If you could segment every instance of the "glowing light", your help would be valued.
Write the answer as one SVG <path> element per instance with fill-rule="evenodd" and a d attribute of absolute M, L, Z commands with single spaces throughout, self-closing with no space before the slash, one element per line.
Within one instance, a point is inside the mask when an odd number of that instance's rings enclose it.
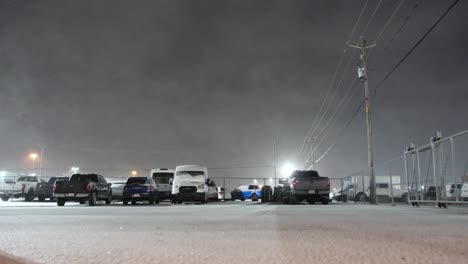
<path fill-rule="evenodd" d="M 281 171 L 283 176 L 290 176 L 293 171 L 295 170 L 295 166 L 292 164 L 288 162 L 286 163 L 282 166 Z"/>

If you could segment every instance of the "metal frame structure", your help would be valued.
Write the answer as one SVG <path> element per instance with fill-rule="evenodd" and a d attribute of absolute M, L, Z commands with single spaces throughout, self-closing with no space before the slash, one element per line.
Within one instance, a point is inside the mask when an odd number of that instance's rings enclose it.
<path fill-rule="evenodd" d="M 468 135 L 468 130 L 466 130 L 444 138 L 443 139 L 440 132 L 438 132 L 436 137 L 431 137 L 429 144 L 416 148 L 413 142 L 410 147 L 409 147 L 404 150 L 404 166 L 408 192 L 408 203 L 417 206 L 422 203 L 434 203 L 436 207 L 442 208 L 442 207 L 446 208 L 448 204 L 468 204 L 468 201 L 463 201 L 461 194 L 461 188 L 454 200 L 448 200 L 446 196 L 445 180 L 446 170 L 446 164 L 450 156 L 451 160 L 451 171 L 453 179 L 457 179 L 456 175 L 455 140 L 455 138 L 464 135 Z M 427 151 L 431 151 L 428 164 L 428 172 L 429 174 L 429 167 L 432 166 L 432 174 L 434 182 L 435 192 L 435 200 L 429 200 L 425 199 L 424 194 L 426 186 L 422 185 L 420 154 L 420 153 Z M 448 142 L 450 147 L 449 154 L 444 166 L 444 154 L 443 143 L 445 143 Z M 460 182 L 455 182 L 455 184 L 463 184 L 462 177 L 466 175 L 460 175 Z M 408 161 L 410 160 L 412 170 L 410 174 Z M 425 180 L 427 182 L 429 175 L 428 173 Z"/>

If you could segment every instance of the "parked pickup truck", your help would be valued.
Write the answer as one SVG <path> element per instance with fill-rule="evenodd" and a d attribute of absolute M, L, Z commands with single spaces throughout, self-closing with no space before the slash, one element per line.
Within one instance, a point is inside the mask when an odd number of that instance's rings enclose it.
<path fill-rule="evenodd" d="M 67 201 L 78 201 L 81 205 L 88 201 L 90 206 L 94 206 L 98 200 L 102 200 L 106 202 L 106 204 L 110 204 L 112 199 L 111 184 L 107 182 L 103 176 L 95 174 L 73 174 L 69 181 L 56 181 L 53 187 L 53 196 L 56 198 L 58 206 L 64 206 Z"/>
<path fill-rule="evenodd" d="M 24 197 L 26 201 L 32 201 L 35 197 L 35 191 L 37 183 L 41 182 L 40 177 L 36 176 L 20 176 L 15 182 L 15 177 L 1 177 L 4 179 L 0 183 L 0 196 L 3 201 L 8 201 L 9 197 L 17 198 Z"/>
<path fill-rule="evenodd" d="M 37 183 L 35 192 L 37 196 L 39 201 L 43 201 L 47 198 L 48 198 L 52 201 L 54 199 L 53 194 L 53 186 L 56 181 L 68 181 L 69 177 L 50 177 L 48 181 L 47 182 L 43 182 Z"/>
<path fill-rule="evenodd" d="M 22 193 L 21 186 L 16 184 L 16 177 L 12 176 L 2 176 L 4 177 L 0 177 L 0 198 L 4 201 L 8 201 L 13 195 L 14 194 Z"/>
<path fill-rule="evenodd" d="M 319 200 L 323 204 L 329 204 L 330 182 L 328 177 L 320 177 L 317 171 L 309 171 L 294 171 L 288 179 L 280 181 L 280 183 L 284 184 L 281 196 L 283 203 L 288 203 L 292 204 L 306 200 L 308 203 L 312 204 Z"/>

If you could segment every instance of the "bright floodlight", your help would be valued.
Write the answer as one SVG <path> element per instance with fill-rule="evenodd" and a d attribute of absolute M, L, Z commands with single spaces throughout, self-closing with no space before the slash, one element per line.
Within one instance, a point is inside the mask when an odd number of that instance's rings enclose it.
<path fill-rule="evenodd" d="M 295 169 L 294 165 L 288 162 L 289 163 L 286 163 L 282 166 L 281 171 L 283 176 L 287 176 L 291 175 L 291 174 Z"/>
<path fill-rule="evenodd" d="M 38 154 L 34 153 L 32 153 L 29 155 L 31 159 L 36 160 L 34 159 L 38 158 Z"/>
<path fill-rule="evenodd" d="M 75 174 L 79 171 L 79 167 L 73 167 L 72 166 L 71 171 Z"/>
<path fill-rule="evenodd" d="M 131 171 L 132 176 L 135 176 L 139 173 L 135 170 Z"/>
<path fill-rule="evenodd" d="M 6 176 L 7 172 L 5 171 L 0 171 L 0 177 Z"/>

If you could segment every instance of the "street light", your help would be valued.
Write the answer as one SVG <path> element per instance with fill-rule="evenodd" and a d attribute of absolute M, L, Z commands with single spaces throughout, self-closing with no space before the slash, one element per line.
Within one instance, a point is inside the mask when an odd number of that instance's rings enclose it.
<path fill-rule="evenodd" d="M 33 160 L 33 169 L 35 166 L 35 161 L 38 157 L 38 154 L 36 153 L 32 153 L 28 156 Z"/>
<path fill-rule="evenodd" d="M 79 171 L 79 167 L 72 167 L 71 169 L 71 173 L 72 171 L 74 175 L 75 174 Z"/>
<path fill-rule="evenodd" d="M 132 176 L 135 176 L 139 173 L 135 170 L 132 170 L 131 172 Z"/>
<path fill-rule="evenodd" d="M 287 177 L 291 175 L 291 173 L 295 170 L 295 166 L 292 164 L 288 162 L 284 164 L 281 169 L 282 175 Z"/>

